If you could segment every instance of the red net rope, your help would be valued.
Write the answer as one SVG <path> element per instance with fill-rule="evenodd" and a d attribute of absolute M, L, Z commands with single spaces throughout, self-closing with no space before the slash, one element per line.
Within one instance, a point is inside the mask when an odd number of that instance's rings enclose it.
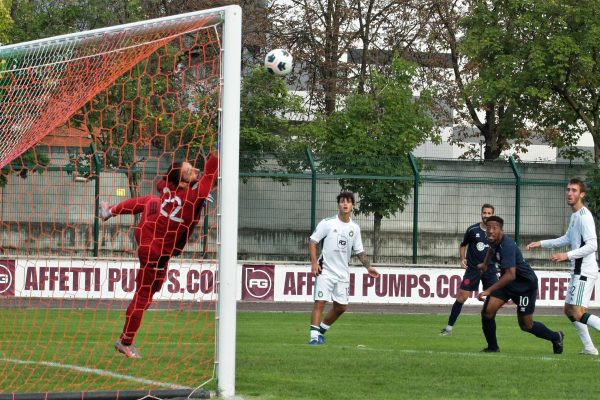
<path fill-rule="evenodd" d="M 139 62 L 178 36 L 218 22 L 220 15 L 188 17 L 182 20 L 151 23 L 136 28 L 108 30 L 102 33 L 88 34 L 83 33 L 75 37 L 58 40 L 51 39 L 31 45 L 0 50 L 0 60 L 4 60 L 0 83 L 0 94 L 2 98 L 0 104 L 0 168 L 4 166 L 40 140 L 51 131 L 64 123 L 89 100 Z"/>
<path fill-rule="evenodd" d="M 27 166 L 29 173 L 25 180 L 18 178 L 18 165 L 0 194 L 0 327 L 0 392 L 84 392 L 108 390 L 144 390 L 194 388 L 212 379 L 214 360 L 214 309 L 218 269 L 215 262 L 217 210 L 216 201 L 204 203 L 200 219 L 181 256 L 172 258 L 164 286 L 145 315 L 135 343 L 144 357 L 136 361 L 122 356 L 112 347 L 123 327 L 124 313 L 132 297 L 139 264 L 136 256 L 135 227 L 140 217 L 122 216 L 103 222 L 96 216 L 99 199 L 114 204 L 131 197 L 160 193 L 157 185 L 174 159 L 187 159 L 202 171 L 208 152 L 215 146 L 218 127 L 221 58 L 219 14 L 143 25 L 133 29 L 119 29 L 40 43 L 0 53 L 0 59 L 7 60 L 0 78 L 0 166 L 8 165 L 17 156 L 49 134 L 66 136 L 66 143 L 49 142 L 45 148 L 52 148 L 50 165 Z M 82 154 L 92 142 L 97 153 L 76 162 L 70 170 L 56 154 L 68 154 L 78 143 Z M 78 169 L 87 162 L 88 169 L 78 174 Z M 216 186 L 211 195 L 216 198 L 219 190 Z"/>

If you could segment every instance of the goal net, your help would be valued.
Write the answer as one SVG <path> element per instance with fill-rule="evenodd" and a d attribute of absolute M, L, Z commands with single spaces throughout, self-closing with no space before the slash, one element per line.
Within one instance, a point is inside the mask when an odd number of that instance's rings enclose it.
<path fill-rule="evenodd" d="M 241 9 L 231 6 L 0 47 L 0 309 L 0 398 L 59 398 L 66 399 L 202 397 L 215 390 L 228 397 L 234 393 L 235 347 L 235 310 L 237 255 L 237 215 Z M 127 199 L 161 194 L 167 169 L 176 161 L 188 161 L 202 172 L 211 151 L 219 154 L 218 178 L 207 201 L 196 209 L 198 221 L 181 253 L 170 259 L 165 281 L 143 318 L 134 343 L 142 358 L 128 358 L 114 349 L 125 324 L 125 312 L 134 295 L 140 264 L 137 257 L 136 227 L 141 215 L 120 215 L 103 222 L 100 212 L 101 200 L 113 205 Z"/>

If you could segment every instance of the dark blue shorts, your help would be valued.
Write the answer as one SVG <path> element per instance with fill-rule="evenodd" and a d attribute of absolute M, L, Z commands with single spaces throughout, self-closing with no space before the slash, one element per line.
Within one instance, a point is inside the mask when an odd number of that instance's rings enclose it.
<path fill-rule="evenodd" d="M 498 279 L 497 273 L 495 268 L 489 268 L 482 276 L 477 268 L 468 267 L 465 272 L 461 284 L 460 289 L 467 291 L 478 291 L 480 282 L 481 281 L 483 285 L 483 289 L 485 290 L 495 283 Z"/>
<path fill-rule="evenodd" d="M 529 315 L 534 313 L 537 294 L 537 285 L 529 285 L 529 287 L 524 290 L 516 292 L 507 289 L 506 287 L 498 289 L 491 293 L 491 296 L 499 298 L 506 302 L 510 299 L 517 307 L 517 315 Z"/>

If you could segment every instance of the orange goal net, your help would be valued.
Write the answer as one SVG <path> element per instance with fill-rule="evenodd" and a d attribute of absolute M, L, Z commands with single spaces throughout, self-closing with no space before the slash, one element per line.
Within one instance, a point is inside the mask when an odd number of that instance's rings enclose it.
<path fill-rule="evenodd" d="M 0 309 L 0 398 L 8 398 L 76 398 L 136 398 L 203 397 L 216 387 L 215 379 L 217 294 L 219 282 L 219 199 L 222 194 L 220 179 L 195 212 L 196 223 L 171 259 L 161 288 L 144 314 L 134 345 L 141 358 L 130 358 L 115 349 L 125 322 L 126 310 L 136 292 L 136 277 L 140 271 L 137 253 L 136 227 L 143 215 L 134 213 L 103 221 L 101 203 L 116 204 L 128 199 L 162 195 L 167 170 L 174 162 L 186 160 L 202 172 L 211 152 L 217 152 L 223 128 L 221 104 L 223 100 L 223 33 L 226 22 L 224 9 L 217 9 L 0 47 Z"/>

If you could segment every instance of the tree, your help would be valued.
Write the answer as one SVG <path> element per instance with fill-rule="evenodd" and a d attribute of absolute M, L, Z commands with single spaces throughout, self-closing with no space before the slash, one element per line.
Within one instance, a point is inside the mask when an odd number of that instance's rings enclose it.
<path fill-rule="evenodd" d="M 43 167 L 49 164 L 49 158 L 44 154 L 36 153 L 33 149 L 29 149 L 10 163 L 10 165 L 6 166 L 0 170 L 0 187 L 4 187 L 8 181 L 8 176 L 15 173 L 20 177 L 25 179 L 30 171 L 39 173 L 43 172 Z M 10 43 L 10 34 L 13 27 L 14 23 L 6 6 L 5 2 L 0 0 L 0 44 Z M 8 83 L 3 82 L 3 78 L 7 78 L 1 72 L 7 69 L 7 63 L 5 59 L 0 59 L 0 86 L 4 86 Z M 6 92 L 0 88 L 0 102 Z M 36 166 L 31 168 L 32 164 Z"/>
<path fill-rule="evenodd" d="M 263 163 L 267 154 L 280 155 L 284 153 L 286 143 L 290 141 L 290 121 L 285 117 L 291 113 L 301 111 L 300 97 L 290 95 L 284 79 L 270 74 L 263 67 L 255 67 L 251 74 L 243 79 L 240 98 L 240 141 L 241 163 L 244 169 L 253 170 Z"/>
<path fill-rule="evenodd" d="M 5 186 L 8 182 L 8 177 L 12 174 L 17 174 L 20 178 L 25 179 L 30 172 L 43 173 L 44 167 L 48 165 L 50 161 L 48 156 L 37 152 L 33 149 L 29 149 L 14 160 L 8 165 L 0 169 L 0 188 Z"/>
<path fill-rule="evenodd" d="M 415 43 L 419 42 L 423 36 L 423 9 L 421 1 L 407 0 L 363 0 L 351 2 L 351 7 L 354 12 L 356 31 L 356 39 L 361 46 L 358 50 L 360 57 L 356 62 L 359 66 L 357 74 L 358 83 L 357 87 L 360 91 L 364 91 L 370 74 L 369 68 L 373 67 L 380 71 L 383 66 L 389 65 L 393 51 L 403 54 L 407 54 L 414 50 Z"/>
<path fill-rule="evenodd" d="M 0 1 L 0 44 L 8 43 L 9 39 L 9 32 L 13 24 L 12 18 L 10 17 L 9 8 L 8 10 L 4 1 Z"/>
<path fill-rule="evenodd" d="M 416 38 L 422 33 L 415 22 L 415 17 L 419 12 L 419 2 L 415 0 L 282 0 L 278 2 L 288 6 L 281 11 L 285 18 L 275 18 L 271 38 L 274 45 L 290 49 L 294 55 L 295 63 L 302 69 L 302 74 L 290 76 L 289 81 L 298 89 L 306 92 L 305 108 L 307 114 L 311 117 L 319 113 L 330 114 L 337 110 L 341 99 L 348 95 L 356 86 L 363 90 L 369 79 L 371 69 L 377 70 L 390 64 L 392 50 L 402 53 L 416 44 Z"/>
<path fill-rule="evenodd" d="M 202 57 L 218 59 L 219 51 L 205 45 L 205 54 L 199 55 L 193 36 L 204 33 L 187 34 L 179 43 L 161 48 L 158 53 L 134 67 L 88 103 L 76 114 L 71 117 L 69 124 L 76 127 L 85 126 L 104 164 L 104 168 L 124 170 L 128 177 L 131 196 L 139 195 L 139 175 L 131 172 L 144 158 L 136 149 L 150 145 L 168 152 L 196 154 L 191 150 L 199 146 L 205 148 L 213 143 L 200 143 L 189 142 L 196 130 L 215 130 L 217 122 L 208 118 L 202 111 L 213 108 L 218 94 L 214 89 L 207 88 L 193 78 L 194 74 L 184 72 L 191 69 L 206 73 L 199 64 Z M 120 24 L 146 18 L 152 1 L 144 0 L 129 1 L 125 0 L 36 1 L 14 0 L 11 10 L 16 22 L 12 33 L 15 41 L 31 40 L 59 34 Z M 72 163 L 78 172 L 89 175 L 92 164 L 90 154 L 72 154 Z M 218 77 L 212 79 L 215 88 Z M 163 12 L 172 12 L 171 7 Z M 171 2 L 160 2 L 170 6 Z"/>
<path fill-rule="evenodd" d="M 243 15 L 242 36 L 242 64 L 244 72 L 250 73 L 257 63 L 262 60 L 268 51 L 272 49 L 272 45 L 269 41 L 269 34 L 276 35 L 273 29 L 273 21 L 281 19 L 285 6 L 279 5 L 276 1 L 252 0 L 139 0 L 146 19 L 156 18 L 235 4 L 241 6 Z"/>
<path fill-rule="evenodd" d="M 206 43 L 204 36 L 210 34 L 203 30 L 182 36 L 180 39 L 160 48 L 149 57 L 136 65 L 107 88 L 96 95 L 80 112 L 70 119 L 74 126 L 85 125 L 104 161 L 104 168 L 121 170 L 127 174 L 131 197 L 139 196 L 139 174 L 133 172 L 136 166 L 145 160 L 145 155 L 140 152 L 149 145 L 159 150 L 164 157 L 188 159 L 192 163 L 214 145 L 217 136 L 218 122 L 216 116 L 219 76 L 212 72 L 212 62 L 219 57 L 218 48 L 205 45 L 202 54 L 195 53 L 199 43 Z"/>
<path fill-rule="evenodd" d="M 93 29 L 136 21 L 143 18 L 138 0 L 83 0 L 79 1 L 61 0 L 12 0 L 10 15 L 14 21 L 14 25 L 10 32 L 10 43 L 16 43 L 74 32 Z"/>
<path fill-rule="evenodd" d="M 513 149 L 515 153 L 526 152 L 526 146 L 531 143 L 531 132 L 527 130 L 520 116 L 520 111 L 515 100 L 501 91 L 488 90 L 481 82 L 488 83 L 485 70 L 480 69 L 480 63 L 472 58 L 468 50 L 469 39 L 463 40 L 465 29 L 461 24 L 463 18 L 468 17 L 471 9 L 476 1 L 435 0 L 422 3 L 428 17 L 424 21 L 428 27 L 428 33 L 424 42 L 430 54 L 439 54 L 441 62 L 437 65 L 426 65 L 423 71 L 432 84 L 438 98 L 450 107 L 456 113 L 449 119 L 461 128 L 454 131 L 449 142 L 463 147 L 469 139 L 483 137 L 482 144 L 484 148 L 483 157 L 486 161 L 497 159 L 504 150 Z M 463 154 L 463 158 L 474 158 L 479 156 L 478 147 L 471 147 Z M 441 108 L 437 118 L 448 119 L 448 111 Z M 477 41 L 477 36 L 473 35 L 473 40 Z"/>
<path fill-rule="evenodd" d="M 464 22 L 466 27 L 465 48 L 472 60 L 479 65 L 479 76 L 473 85 L 490 94 L 515 102 L 519 110 L 519 117 L 531 123 L 536 132 L 556 146 L 569 149 L 584 132 L 589 132 L 594 139 L 595 163 L 600 166 L 600 54 L 599 50 L 600 40 L 600 0 L 568 1 L 493 1 L 477 2 Z"/>
<path fill-rule="evenodd" d="M 424 90 L 419 98 L 414 98 L 411 82 L 416 74 L 416 66 L 396 56 L 387 75 L 375 73 L 372 78 L 372 86 L 367 94 L 357 90 L 348 97 L 344 109 L 317 121 L 325 129 L 314 129 L 319 136 L 313 141 L 319 145 L 316 150 L 317 154 L 321 154 L 320 167 L 332 174 L 379 176 L 412 176 L 406 155 L 427 140 L 440 141 L 434 131 L 434 124 L 427 110 L 431 100 L 430 94 Z M 411 181 L 368 179 L 358 180 L 345 178 L 340 180 L 341 187 L 357 192 L 361 201 L 355 210 L 357 214 L 374 215 L 373 238 L 374 251 L 373 258 L 376 262 L 379 252 L 379 242 L 382 219 L 403 211 L 407 200 L 411 193 L 412 185 Z"/>
<path fill-rule="evenodd" d="M 191 121 L 197 121 L 205 130 L 207 123 L 194 109 L 198 107 L 206 108 L 206 104 L 195 104 L 188 91 L 176 92 L 183 75 L 180 70 L 168 84 L 163 75 L 172 72 L 167 70 L 175 65 L 181 66 L 180 59 L 169 64 L 166 60 L 173 57 L 173 49 L 162 49 L 160 68 L 156 57 L 137 66 L 92 100 L 77 114 L 72 117 L 69 123 L 77 127 L 85 126 L 102 158 L 106 167 L 129 171 L 145 159 L 136 152 L 136 147 L 150 145 L 170 152 L 179 144 L 188 142 L 194 125 Z M 79 1 L 61 0 L 42 0 L 38 1 L 14 0 L 11 5 L 11 12 L 16 22 L 10 33 L 13 42 L 31 40 L 70 32 L 97 28 L 145 19 L 154 18 L 236 3 L 228 0 L 134 0 L 83 0 Z M 288 122 L 274 114 L 286 112 L 291 105 L 283 80 L 262 75 L 262 83 L 270 82 L 259 95 L 257 83 L 249 81 L 248 87 L 254 85 L 252 96 L 243 97 L 248 113 L 242 116 L 242 148 L 257 156 L 259 147 L 264 152 L 277 152 L 278 145 L 267 143 L 282 139 L 281 127 Z M 260 45 L 265 43 L 270 22 L 265 11 L 266 3 L 249 1 L 242 1 L 246 19 L 249 23 L 244 23 L 244 54 L 260 51 Z M 81 173 L 91 175 L 91 155 L 72 154 L 73 166 Z M 137 195 L 139 183 L 137 174 L 127 173 L 132 197 Z M 269 15 L 276 15 L 279 6 L 269 6 Z M 263 100 L 271 96 L 270 102 L 250 104 L 259 97 Z M 182 103 L 189 104 L 181 112 L 173 111 Z M 184 145 L 180 151 L 189 151 L 195 144 Z M 188 49 L 191 59 L 196 59 L 193 46 Z M 133 121 L 125 122 L 126 116 L 134 115 Z M 208 94 L 208 101 L 215 101 L 215 96 Z M 251 55 L 247 62 L 256 64 Z M 197 95 L 204 89 L 197 87 Z M 171 86 L 166 94 L 166 84 Z"/>
<path fill-rule="evenodd" d="M 314 109 L 329 114 L 335 111 L 338 96 L 348 94 L 347 88 L 341 80 L 343 76 L 347 76 L 349 64 L 341 62 L 341 58 L 355 38 L 355 34 L 351 28 L 353 13 L 347 0 L 292 0 L 287 15 L 275 26 L 274 33 L 282 31 L 283 35 L 274 34 L 274 39 L 283 42 L 285 46 L 292 50 L 296 63 L 302 66 L 303 75 L 308 81 L 307 87 L 309 103 L 306 105 L 309 110 Z"/>

